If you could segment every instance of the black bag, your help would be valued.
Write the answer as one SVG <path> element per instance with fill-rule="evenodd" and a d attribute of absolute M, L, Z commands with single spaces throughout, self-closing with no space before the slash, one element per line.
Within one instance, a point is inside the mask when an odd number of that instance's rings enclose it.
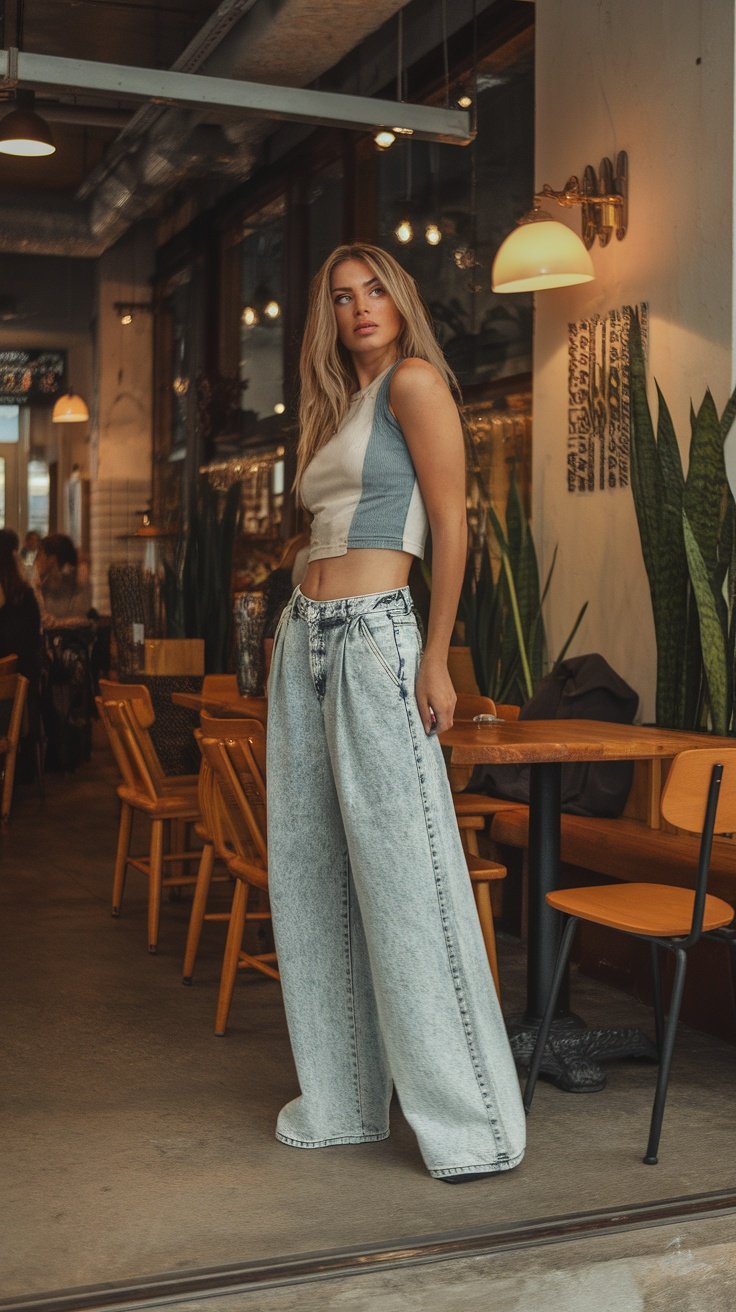
<path fill-rule="evenodd" d="M 521 709 L 520 719 L 589 719 L 628 724 L 633 722 L 639 703 L 638 694 L 615 672 L 600 654 L 591 654 L 564 660 L 541 681 L 535 694 Z M 584 762 L 562 766 L 562 811 L 587 816 L 618 817 L 624 808 L 631 785 L 634 765 L 630 762 Z M 529 766 L 484 766 L 475 767 L 467 790 L 529 803 Z"/>

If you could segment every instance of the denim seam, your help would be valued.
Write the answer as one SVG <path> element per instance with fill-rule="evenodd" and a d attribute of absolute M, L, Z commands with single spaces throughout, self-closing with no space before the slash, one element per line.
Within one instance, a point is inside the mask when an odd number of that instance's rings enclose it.
<path fill-rule="evenodd" d="M 351 1043 L 352 1069 L 358 1115 L 360 1120 L 362 1132 L 365 1132 L 361 1093 L 360 1071 L 355 1012 L 355 998 L 353 972 L 351 933 L 352 929 L 350 911 L 350 882 L 349 853 L 345 850 L 343 862 L 343 917 L 345 961 L 348 989 L 348 1004 L 349 1022 L 352 1034 Z"/>
<path fill-rule="evenodd" d="M 316 1149 L 325 1147 L 375 1142 L 382 1141 L 388 1138 L 390 1134 L 390 1129 L 385 1131 L 359 1136 L 348 1135 L 313 1141 L 304 1141 L 292 1138 L 276 1131 L 275 1138 L 286 1145 L 309 1149 Z"/>
<path fill-rule="evenodd" d="M 434 832 L 430 815 L 424 775 L 415 728 L 407 698 L 405 703 L 408 726 L 412 740 L 429 846 L 433 867 L 442 927 L 451 974 L 470 1060 L 491 1130 L 499 1149 L 498 1164 L 509 1162 L 508 1154 L 502 1147 L 502 1136 L 501 1129 L 493 1112 L 490 1094 L 485 1081 L 475 1045 L 469 1011 L 465 998 L 461 974 L 450 932 L 446 901 L 434 838 Z"/>
<path fill-rule="evenodd" d="M 503 1171 L 510 1170 L 517 1166 L 524 1158 L 524 1150 L 513 1157 L 501 1156 L 493 1163 L 486 1162 L 469 1165 L 465 1164 L 461 1167 L 430 1169 L 430 1175 L 434 1178 L 441 1178 L 462 1175 L 482 1171 L 497 1173 Z"/>

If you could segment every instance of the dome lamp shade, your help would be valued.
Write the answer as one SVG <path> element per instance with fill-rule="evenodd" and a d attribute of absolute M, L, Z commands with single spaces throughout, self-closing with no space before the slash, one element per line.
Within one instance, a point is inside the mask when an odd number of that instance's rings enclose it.
<path fill-rule="evenodd" d="M 55 153 L 56 149 L 50 128 L 43 118 L 35 112 L 33 91 L 19 89 L 16 94 L 15 107 L 0 120 L 0 153 L 24 157 L 42 157 Z"/>
<path fill-rule="evenodd" d="M 546 211 L 536 208 L 520 220 L 517 227 L 502 243 L 493 262 L 491 282 L 493 291 L 499 293 L 532 292 L 575 285 L 591 281 L 596 277 L 592 260 L 581 239 L 566 225 L 555 220 Z"/>
<path fill-rule="evenodd" d="M 52 414 L 52 422 L 57 423 L 75 423 L 89 421 L 89 411 L 86 403 L 82 397 L 70 390 L 66 394 L 62 395 L 55 403 Z"/>

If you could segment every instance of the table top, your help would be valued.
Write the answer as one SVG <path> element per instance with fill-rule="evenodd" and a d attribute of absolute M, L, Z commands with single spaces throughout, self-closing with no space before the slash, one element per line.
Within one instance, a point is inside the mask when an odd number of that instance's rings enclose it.
<path fill-rule="evenodd" d="M 247 718 L 252 717 L 254 708 L 259 709 L 263 707 L 265 698 L 259 697 L 233 697 L 229 698 L 215 695 L 204 695 L 200 693 L 174 692 L 171 696 L 172 702 L 177 705 L 198 712 L 204 710 L 212 714 L 237 715 Z"/>
<path fill-rule="evenodd" d="M 490 724 L 457 721 L 452 728 L 441 735 L 440 743 L 450 750 L 452 765 L 500 764 L 517 764 L 670 758 L 688 748 L 736 748 L 736 738 L 717 737 L 710 734 L 687 732 L 590 720 L 535 720 L 529 719 Z"/>

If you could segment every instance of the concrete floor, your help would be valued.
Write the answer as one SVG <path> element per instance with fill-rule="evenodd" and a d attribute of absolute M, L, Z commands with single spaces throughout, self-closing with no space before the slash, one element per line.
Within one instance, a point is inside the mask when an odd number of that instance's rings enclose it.
<path fill-rule="evenodd" d="M 18 789 L 13 823 L 1 843 L 2 954 L 0 968 L 5 1036 L 2 1295 L 8 1299 L 50 1290 L 368 1244 L 394 1245 L 412 1237 L 484 1230 L 519 1222 L 733 1188 L 734 1048 L 682 1027 L 658 1167 L 641 1165 L 654 1079 L 654 1067 L 629 1063 L 613 1067 L 604 1093 L 576 1098 L 541 1085 L 530 1122 L 529 1154 L 520 1169 L 492 1180 L 450 1189 L 426 1175 L 411 1132 L 395 1107 L 389 1141 L 306 1154 L 277 1144 L 272 1135 L 277 1109 L 296 1091 L 278 986 L 262 978 L 240 978 L 228 1037 L 216 1040 L 212 1028 L 223 928 L 207 925 L 194 988 L 182 988 L 179 972 L 189 904 L 165 902 L 159 956 L 146 954 L 144 879 L 131 872 L 122 919 L 110 920 L 109 897 L 116 824 L 114 773 L 104 753 L 75 777 L 50 777 L 44 805 L 30 789 Z M 708 1296 L 702 1303 L 668 1301 L 668 1309 L 720 1308 L 714 1291 L 734 1225 L 711 1220 L 467 1259 L 310 1285 L 208 1300 L 224 1312 L 279 1312 L 294 1308 L 396 1309 L 489 1307 L 514 1312 L 544 1288 L 547 1310 L 657 1308 L 669 1273 L 687 1270 Z M 648 1012 L 624 996 L 575 980 L 574 1005 L 593 1025 L 614 1020 L 651 1026 Z M 502 968 L 509 1010 L 522 998 L 523 962 L 519 948 L 508 947 Z M 630 1302 L 601 1301 L 594 1280 L 613 1291 L 613 1280 L 629 1280 Z M 558 1299 L 563 1271 L 568 1302 Z"/>

